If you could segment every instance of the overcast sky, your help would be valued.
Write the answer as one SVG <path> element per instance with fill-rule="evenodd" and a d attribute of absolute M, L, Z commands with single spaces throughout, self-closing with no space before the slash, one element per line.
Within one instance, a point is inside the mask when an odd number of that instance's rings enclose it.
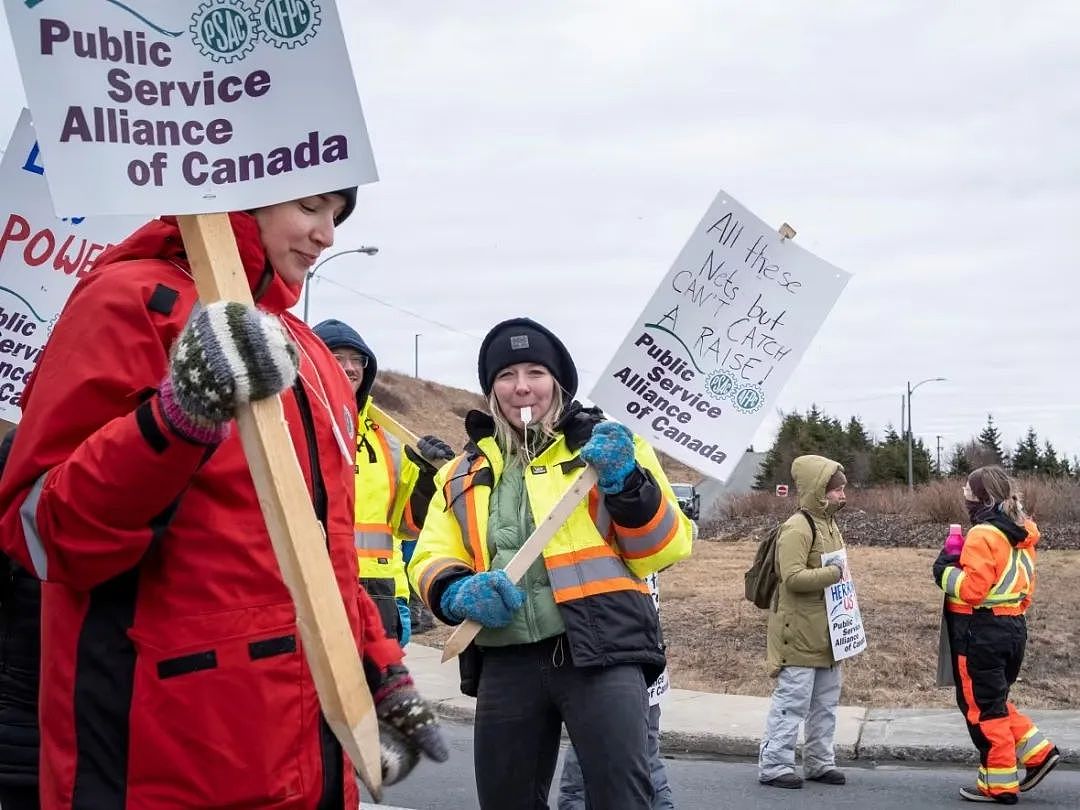
<path fill-rule="evenodd" d="M 1068 454 L 1079 453 L 1080 382 L 1075 372 L 1078 227 L 1080 201 L 1080 2 L 1057 2 L 704 2 L 349 2 L 339 4 L 382 181 L 361 189 L 358 211 L 338 233 L 336 249 L 376 244 L 377 256 L 346 255 L 322 267 L 311 291 L 312 321 L 336 316 L 360 328 L 385 367 L 412 372 L 417 332 L 421 376 L 475 390 L 478 341 L 495 321 L 522 314 L 540 320 L 564 338 L 578 362 L 586 395 L 718 190 L 722 188 L 771 224 L 791 223 L 798 243 L 854 276 L 776 404 L 782 410 L 804 410 L 812 401 L 842 419 L 857 413 L 875 433 L 898 421 L 904 383 L 942 376 L 914 394 L 914 430 L 932 449 L 939 434 L 946 449 L 979 431 L 991 411 L 1010 446 L 1032 425 Z M 0 139 L 5 143 L 25 101 L 7 30 L 0 33 Z M 773 412 L 754 441 L 765 449 L 779 420 Z"/>

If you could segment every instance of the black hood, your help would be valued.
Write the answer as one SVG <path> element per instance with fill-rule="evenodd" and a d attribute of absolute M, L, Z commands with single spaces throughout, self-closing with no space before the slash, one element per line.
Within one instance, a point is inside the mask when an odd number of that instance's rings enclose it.
<path fill-rule="evenodd" d="M 1018 525 L 1006 515 L 1002 513 L 998 507 L 988 507 L 982 512 L 977 514 L 974 522 L 983 523 L 994 527 L 1003 533 L 1014 548 L 1029 536 L 1026 528 Z"/>
<path fill-rule="evenodd" d="M 321 322 L 314 327 L 313 331 L 331 351 L 342 348 L 351 348 L 367 358 L 367 365 L 364 371 L 363 380 L 356 394 L 356 399 L 358 411 L 363 409 L 375 380 L 377 372 L 377 359 L 369 347 L 356 330 L 343 322 L 335 319 L 330 319 Z"/>

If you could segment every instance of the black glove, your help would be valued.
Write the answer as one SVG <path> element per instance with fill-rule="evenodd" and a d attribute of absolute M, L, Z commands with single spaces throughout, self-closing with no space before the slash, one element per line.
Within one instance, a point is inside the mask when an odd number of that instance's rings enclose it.
<path fill-rule="evenodd" d="M 582 448 L 591 437 L 594 427 L 606 420 L 603 413 L 599 408 L 584 408 L 578 401 L 573 401 L 565 410 L 555 426 L 556 431 L 563 433 L 568 447 L 571 451 L 576 451 Z"/>
<path fill-rule="evenodd" d="M 438 720 L 431 709 L 418 693 L 407 669 L 400 665 L 394 665 L 373 679 L 369 673 L 369 683 L 380 726 L 387 725 L 403 738 L 407 745 L 437 762 L 445 762 L 449 756 L 448 748 L 442 736 Z"/>
<path fill-rule="evenodd" d="M 945 568 L 951 565 L 955 565 L 960 560 L 960 555 L 956 554 L 947 554 L 943 549 L 939 554 L 933 565 L 933 575 L 935 584 L 940 588 L 941 581 Z"/>
<path fill-rule="evenodd" d="M 433 462 L 443 460 L 450 460 L 454 458 L 455 454 L 451 446 L 439 438 L 432 435 L 425 435 L 418 442 L 417 446 L 421 455 L 426 461 Z"/>

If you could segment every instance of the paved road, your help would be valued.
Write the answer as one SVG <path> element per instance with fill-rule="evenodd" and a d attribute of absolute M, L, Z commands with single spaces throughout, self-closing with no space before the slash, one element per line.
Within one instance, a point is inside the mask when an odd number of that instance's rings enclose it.
<path fill-rule="evenodd" d="M 679 810 L 793 810 L 825 806 L 833 810 L 963 810 L 981 805 L 968 803 L 958 798 L 957 789 L 968 780 L 974 781 L 974 769 L 932 768 L 888 765 L 846 768 L 850 783 L 842 788 L 813 784 L 797 792 L 759 786 L 756 781 L 756 764 L 745 760 L 728 761 L 683 759 L 666 761 Z M 471 728 L 460 724 L 446 725 L 451 748 L 451 760 L 441 767 L 425 761 L 403 784 L 386 789 L 385 803 L 415 810 L 478 810 L 472 776 Z M 1080 771 L 1059 768 L 1035 790 L 1022 796 L 1020 807 L 1042 810 L 1080 810 Z"/>

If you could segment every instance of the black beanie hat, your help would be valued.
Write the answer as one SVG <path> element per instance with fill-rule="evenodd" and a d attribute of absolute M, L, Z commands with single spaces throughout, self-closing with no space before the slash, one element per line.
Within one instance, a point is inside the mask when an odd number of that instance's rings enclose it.
<path fill-rule="evenodd" d="M 357 187 L 354 186 L 349 188 L 337 190 L 331 193 L 341 195 L 345 200 L 345 206 L 341 213 L 335 218 L 334 222 L 335 226 L 341 225 L 351 214 L 355 207 L 357 199 Z"/>
<path fill-rule="evenodd" d="M 494 380 L 499 371 L 515 363 L 534 362 L 547 367 L 570 400 L 576 395 L 578 380 L 575 364 L 563 343 L 550 331 L 539 323 L 527 318 L 514 318 L 499 323 L 490 330 L 484 339 L 479 351 L 478 368 L 479 382 L 485 395 L 490 394 Z"/>

